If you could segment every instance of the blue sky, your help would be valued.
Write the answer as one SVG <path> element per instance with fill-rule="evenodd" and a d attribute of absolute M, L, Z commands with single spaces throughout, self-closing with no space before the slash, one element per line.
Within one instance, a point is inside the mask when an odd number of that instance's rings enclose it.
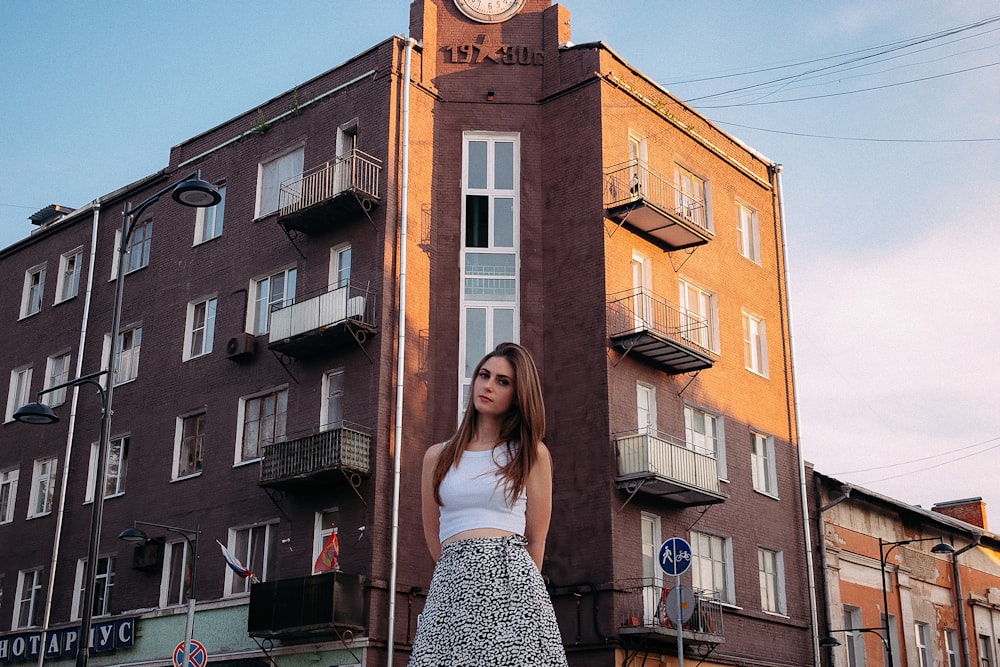
<path fill-rule="evenodd" d="M 884 3 L 859 0 L 750 2 L 708 0 L 686 5 L 645 0 L 567 0 L 574 42 L 604 41 L 625 59 L 745 143 L 784 166 L 787 250 L 802 442 L 806 457 L 821 470 L 916 505 L 982 495 L 992 515 L 1000 517 L 997 453 L 1000 445 L 1000 356 L 994 348 L 1000 339 L 1000 25 L 996 0 Z M 408 0 L 299 0 L 287 3 L 172 0 L 167 2 L 4 0 L 0 22 L 0 248 L 29 235 L 28 215 L 51 203 L 77 207 L 164 167 L 171 147 L 309 79 L 388 37 L 408 33 Z"/>

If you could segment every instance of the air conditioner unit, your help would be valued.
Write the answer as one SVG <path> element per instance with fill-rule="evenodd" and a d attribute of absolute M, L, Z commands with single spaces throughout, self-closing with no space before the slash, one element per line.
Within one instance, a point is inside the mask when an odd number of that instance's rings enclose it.
<path fill-rule="evenodd" d="M 256 351 L 256 339 L 254 335 L 246 333 L 241 333 L 229 339 L 226 348 L 226 353 L 228 358 L 235 361 L 241 361 L 249 359 L 253 357 Z"/>
<path fill-rule="evenodd" d="M 133 551 L 132 568 L 140 570 L 154 570 L 159 568 L 163 564 L 164 544 L 162 540 L 147 540 L 147 541 L 136 545 Z"/>

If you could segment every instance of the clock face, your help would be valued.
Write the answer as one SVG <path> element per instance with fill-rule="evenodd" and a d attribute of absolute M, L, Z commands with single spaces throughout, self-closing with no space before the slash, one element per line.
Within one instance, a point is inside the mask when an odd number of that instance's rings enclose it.
<path fill-rule="evenodd" d="M 464 15 L 473 20 L 482 23 L 498 23 L 508 20 L 520 11 L 526 0 L 454 0 L 457 7 Z"/>

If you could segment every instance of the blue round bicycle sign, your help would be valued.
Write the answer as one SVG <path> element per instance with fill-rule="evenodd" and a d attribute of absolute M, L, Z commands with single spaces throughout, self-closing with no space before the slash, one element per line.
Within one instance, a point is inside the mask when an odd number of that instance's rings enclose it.
<path fill-rule="evenodd" d="M 660 547 L 658 559 L 661 568 L 667 575 L 679 575 L 684 573 L 690 567 L 692 555 L 690 546 L 688 542 L 682 538 L 678 537 L 672 537 L 665 541 Z"/>

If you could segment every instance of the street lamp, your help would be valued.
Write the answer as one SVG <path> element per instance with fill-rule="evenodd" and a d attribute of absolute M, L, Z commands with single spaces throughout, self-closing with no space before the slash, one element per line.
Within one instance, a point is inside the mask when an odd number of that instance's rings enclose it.
<path fill-rule="evenodd" d="M 889 554 L 896 547 L 908 544 L 935 540 L 939 541 L 931 549 L 931 553 L 954 553 L 954 548 L 950 545 L 943 542 L 941 537 L 916 538 L 893 542 L 885 541 L 879 536 L 880 564 L 883 604 L 884 623 L 883 628 L 885 635 L 883 642 L 886 648 L 887 662 L 889 667 L 894 666 L 887 597 L 886 568 Z"/>
<path fill-rule="evenodd" d="M 177 183 L 163 188 L 134 207 L 128 202 L 124 205 L 118 248 L 115 293 L 112 312 L 112 352 L 108 369 L 80 377 L 75 380 L 40 391 L 38 397 L 61 388 L 83 384 L 92 384 L 98 387 L 102 403 L 101 432 L 97 454 L 97 471 L 85 578 L 81 625 L 76 658 L 76 667 L 87 667 L 89 659 L 90 635 L 95 589 L 96 560 L 99 551 L 100 533 L 103 517 L 106 452 L 110 438 L 113 393 L 119 368 L 120 355 L 115 353 L 120 325 L 124 284 L 125 260 L 132 234 L 141 213 L 169 191 L 176 202 L 189 207 L 203 208 L 217 205 L 222 199 L 216 187 L 198 177 L 198 172 L 194 172 Z M 15 420 L 31 424 L 51 424 L 60 420 L 48 405 L 38 402 L 27 404 L 18 409 L 13 416 Z M 93 378 L 108 374 L 106 387 Z M 44 648 L 45 627 L 42 636 Z"/>
<path fill-rule="evenodd" d="M 886 630 L 885 626 L 875 628 L 850 628 L 829 630 L 828 633 L 849 633 L 856 632 L 873 634 L 879 637 L 890 657 L 889 663 L 891 667 L 891 651 L 888 636 L 883 634 Z M 819 646 L 832 648 L 841 645 L 841 642 L 831 635 L 819 640 Z"/>
<path fill-rule="evenodd" d="M 183 644 L 180 664 L 184 667 L 189 665 L 189 650 L 193 638 L 195 607 L 196 602 L 197 564 L 198 557 L 197 544 L 200 529 L 193 530 L 155 523 L 134 520 L 132 527 L 122 530 L 117 537 L 122 540 L 135 543 L 145 543 L 151 541 L 145 532 L 135 526 L 138 524 L 160 528 L 181 535 L 185 540 L 190 560 L 185 559 L 185 564 L 190 583 L 190 588 L 186 590 L 182 589 L 182 595 L 187 598 L 187 614 L 184 644 Z M 190 539 L 193 534 L 194 542 Z"/>

